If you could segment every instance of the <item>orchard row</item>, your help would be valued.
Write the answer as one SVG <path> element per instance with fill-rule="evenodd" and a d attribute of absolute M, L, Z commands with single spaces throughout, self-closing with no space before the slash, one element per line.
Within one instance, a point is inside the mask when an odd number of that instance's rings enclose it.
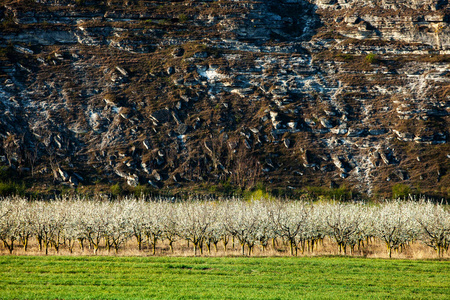
<path fill-rule="evenodd" d="M 154 253 L 158 243 L 165 240 L 173 251 L 174 243 L 182 240 L 188 241 L 195 255 L 202 253 L 206 247 L 208 251 L 229 245 L 230 241 L 239 242 L 243 255 L 251 255 L 255 246 L 260 245 L 264 251 L 273 241 L 283 241 L 291 255 L 297 255 L 298 251 L 314 251 L 319 243 L 326 237 L 332 239 L 342 254 L 365 246 L 371 240 L 377 238 L 386 244 L 389 258 L 393 250 L 401 251 L 405 246 L 414 241 L 420 241 L 436 250 L 438 257 L 448 251 L 450 243 L 450 212 L 445 206 L 428 202 L 393 201 L 377 205 L 371 205 L 348 203 L 312 203 L 296 201 L 275 201 L 257 200 L 246 202 L 238 200 L 216 201 L 195 201 L 177 202 L 136 199 L 123 199 L 112 202 L 70 198 L 61 199 L 49 202 L 41 201 L 30 201 L 16 197 L 0 199 L 0 238 L 6 248 L 13 254 L 14 247 L 20 245 L 27 252 L 30 239 L 36 239 L 40 250 L 48 254 L 49 248 L 54 248 L 57 252 L 63 247 L 72 252 L 75 247 L 80 247 L 83 251 L 88 244 L 96 254 L 99 248 L 105 246 L 110 250 L 119 251 L 127 241 L 134 239 L 140 251 L 145 246 L 150 247 Z"/>

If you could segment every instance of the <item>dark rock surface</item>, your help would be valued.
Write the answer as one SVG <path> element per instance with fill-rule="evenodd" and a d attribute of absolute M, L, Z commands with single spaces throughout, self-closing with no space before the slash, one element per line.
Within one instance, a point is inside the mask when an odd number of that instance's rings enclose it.
<path fill-rule="evenodd" d="M 309 186 L 344 186 L 367 195 L 386 195 L 394 184 L 405 184 L 417 192 L 449 197 L 450 176 L 449 141 L 450 95 L 450 15 L 448 2 L 435 0 L 321 0 L 121 1 L 75 1 L 53 0 L 27 1 L 5 0 L 0 6 L 0 165 L 17 170 L 34 170 L 19 173 L 25 179 L 87 187 L 102 183 L 106 185 L 118 182 L 132 186 L 144 185 L 154 189 L 189 189 L 228 182 L 243 189 L 253 187 L 258 181 L 273 189 L 290 187 L 299 190 Z"/>

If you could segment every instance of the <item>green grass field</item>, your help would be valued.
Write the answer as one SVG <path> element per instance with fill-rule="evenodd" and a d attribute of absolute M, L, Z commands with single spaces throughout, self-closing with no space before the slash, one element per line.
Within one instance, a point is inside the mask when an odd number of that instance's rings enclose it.
<path fill-rule="evenodd" d="M 386 298 L 399 299 L 450 299 L 450 261 L 389 260 L 342 257 L 304 257 L 300 258 L 278 257 L 265 258 L 227 257 L 116 257 L 106 256 L 102 257 L 22 256 L 0 256 L 0 299 L 7 299 L 319 299 L 382 299 Z"/>

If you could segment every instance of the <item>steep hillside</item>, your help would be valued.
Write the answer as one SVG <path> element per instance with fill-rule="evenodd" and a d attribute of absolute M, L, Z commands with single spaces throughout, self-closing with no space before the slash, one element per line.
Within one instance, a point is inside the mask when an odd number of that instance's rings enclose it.
<path fill-rule="evenodd" d="M 0 7 L 0 154 L 3 181 L 20 177 L 33 190 L 53 193 L 56 188 L 71 185 L 82 192 L 93 191 L 109 192 L 111 184 L 149 189 L 156 192 L 206 190 L 220 193 L 265 186 L 268 190 L 279 194 L 324 193 L 340 187 L 344 192 L 371 196 L 388 195 L 393 191 L 422 193 L 450 198 L 450 149 L 449 145 L 450 97 L 450 6 L 446 0 L 224 0 L 215 1 L 183 0 L 174 1 L 1 0 Z"/>

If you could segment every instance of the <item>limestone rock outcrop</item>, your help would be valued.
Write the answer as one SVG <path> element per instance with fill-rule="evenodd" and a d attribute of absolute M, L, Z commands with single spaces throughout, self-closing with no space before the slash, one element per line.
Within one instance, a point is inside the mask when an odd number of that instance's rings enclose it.
<path fill-rule="evenodd" d="M 0 6 L 0 165 L 13 168 L 23 177 L 76 186 L 120 182 L 132 186 L 145 185 L 155 190 L 169 188 L 180 189 L 229 182 L 240 188 L 249 188 L 260 182 L 275 190 L 300 191 L 309 186 L 346 186 L 360 193 L 370 195 L 387 195 L 395 184 L 406 184 L 415 192 L 448 197 L 450 181 L 449 137 L 450 99 L 450 4 L 441 0 L 305 0 L 135 1 L 131 0 L 83 1 L 48 0 L 32 1 L 6 0 Z M 43 170 L 50 165 L 54 166 L 55 176 L 49 172 L 24 172 L 18 170 Z M 83 174 L 83 180 L 78 179 L 71 174 Z"/>

